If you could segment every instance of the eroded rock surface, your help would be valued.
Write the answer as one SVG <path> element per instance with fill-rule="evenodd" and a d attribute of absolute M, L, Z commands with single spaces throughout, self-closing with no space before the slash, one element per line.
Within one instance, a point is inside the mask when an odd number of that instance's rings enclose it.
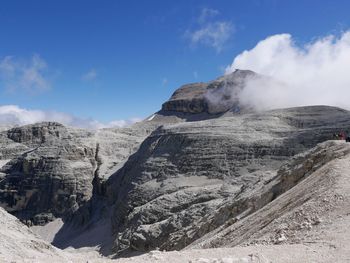
<path fill-rule="evenodd" d="M 328 141 L 318 145 L 312 149 L 294 157 L 280 168 L 275 178 L 259 190 L 260 193 L 269 190 L 274 194 L 283 193 L 271 202 L 256 212 L 247 217 L 232 224 L 226 224 L 204 236 L 192 244 L 187 248 L 233 247 L 239 245 L 258 245 L 315 244 L 323 244 L 326 249 L 334 251 L 333 254 L 340 255 L 334 262 L 343 262 L 344 256 L 350 252 L 346 241 L 350 234 L 346 226 L 349 221 L 350 209 L 348 203 L 350 199 L 349 189 L 350 185 L 350 144 L 343 141 Z"/>
<path fill-rule="evenodd" d="M 341 109 L 323 106 L 313 106 L 270 111 L 259 114 L 249 114 L 203 121 L 177 124 L 166 126 L 157 130 L 143 142 L 140 148 L 117 173 L 107 181 L 107 195 L 114 210 L 112 220 L 115 236 L 115 252 L 124 252 L 132 250 L 147 251 L 157 248 L 167 250 L 180 249 L 230 220 L 241 219 L 263 207 L 294 184 L 288 184 L 279 192 L 267 187 L 263 192 L 259 190 L 276 178 L 278 169 L 287 159 L 312 147 L 321 142 L 332 138 L 334 132 L 350 129 L 350 112 Z"/>
<path fill-rule="evenodd" d="M 332 224 L 332 217 L 345 219 L 349 212 L 339 213 L 340 209 L 331 210 L 342 205 L 348 197 L 343 194 L 346 180 L 336 182 L 338 192 L 332 196 L 331 186 L 334 180 L 328 180 L 327 173 L 338 169 L 337 174 L 346 173 L 344 161 L 328 167 L 333 161 L 348 158 L 350 146 L 344 142 L 326 142 L 311 150 L 316 145 L 332 138 L 333 133 L 350 129 L 350 112 L 338 108 L 322 106 L 312 106 L 236 115 L 202 121 L 171 124 L 158 128 L 138 147 L 154 125 L 142 130 L 143 123 L 136 128 L 99 130 L 94 132 L 68 128 L 56 123 L 45 123 L 14 128 L 0 133 L 2 147 L 0 151 L 1 167 L 0 195 L 1 205 L 21 219 L 37 224 L 43 224 L 57 217 L 70 217 L 77 220 L 67 220 L 55 237 L 54 243 L 64 248 L 98 247 L 103 255 L 136 251 L 167 250 L 179 250 L 184 248 L 219 247 L 225 246 L 290 244 L 323 240 L 321 235 L 313 234 L 309 229 L 316 229 L 320 225 L 325 227 L 321 232 L 331 237 L 339 227 L 345 227 L 340 219 L 336 221 L 337 225 Z M 88 211 L 88 217 L 79 215 L 79 211 Z M 329 229 L 321 223 L 328 222 Z M 324 216 L 330 211 L 336 211 Z"/>
<path fill-rule="evenodd" d="M 59 262 L 70 262 L 66 256 L 62 252 L 33 234 L 28 227 L 24 225 L 15 217 L 6 212 L 3 208 L 0 207 L 0 262 L 43 262 L 49 258 L 54 261 Z"/>
<path fill-rule="evenodd" d="M 149 131 L 145 130 L 128 128 L 120 129 L 107 129 L 95 131 L 90 131 L 79 129 L 69 128 L 54 122 L 43 123 L 13 128 L 0 133 L 0 205 L 4 208 L 29 224 L 44 224 L 56 217 L 68 216 L 77 211 L 79 207 L 87 202 L 93 194 L 104 194 L 103 183 L 131 153 L 133 153 Z"/>

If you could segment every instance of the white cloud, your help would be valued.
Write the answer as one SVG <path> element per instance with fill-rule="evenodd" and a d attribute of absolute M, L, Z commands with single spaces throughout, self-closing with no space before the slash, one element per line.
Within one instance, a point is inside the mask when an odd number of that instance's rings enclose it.
<path fill-rule="evenodd" d="M 220 12 L 218 10 L 207 8 L 203 8 L 201 11 L 201 13 L 198 19 L 198 23 L 202 24 L 203 23 L 207 22 L 210 19 L 218 15 L 219 15 Z"/>
<path fill-rule="evenodd" d="M 48 121 L 53 121 L 61 123 L 65 125 L 82 128 L 91 129 L 96 129 L 118 127 L 125 127 L 142 120 L 139 118 L 134 118 L 127 120 L 115 120 L 107 123 L 103 123 L 96 120 L 80 118 L 72 115 L 60 112 L 50 111 L 34 110 L 30 110 L 22 108 L 16 105 L 4 105 L 0 107 L 0 125 L 8 126 L 17 125 L 24 125 L 31 124 L 39 122 Z"/>
<path fill-rule="evenodd" d="M 212 20 L 220 13 L 216 10 L 204 8 L 201 13 L 198 19 L 198 27 L 193 30 L 187 30 L 185 33 L 185 37 L 188 38 L 193 46 L 202 45 L 214 48 L 217 52 L 221 52 L 224 47 L 231 37 L 234 32 L 234 25 L 229 21 Z"/>
<path fill-rule="evenodd" d="M 89 71 L 82 75 L 81 79 L 84 81 L 88 82 L 91 81 L 95 80 L 97 77 L 97 73 L 95 69 L 90 69 Z"/>
<path fill-rule="evenodd" d="M 277 81 L 270 81 L 254 79 L 248 82 L 240 96 L 241 101 L 245 103 L 250 104 L 260 109 L 266 109 L 288 107 L 306 105 L 332 105 L 350 109 L 350 76 L 349 72 L 350 66 L 350 31 L 346 31 L 339 36 L 330 35 L 316 40 L 301 46 L 297 45 L 290 34 L 280 34 L 271 36 L 261 41 L 252 49 L 243 52 L 235 58 L 231 66 L 227 67 L 226 73 L 232 72 L 236 69 L 248 69 L 264 75 L 270 76 Z"/>
<path fill-rule="evenodd" d="M 31 93 L 35 93 L 44 91 L 50 89 L 51 85 L 49 81 L 48 68 L 46 62 L 38 55 L 33 55 L 31 59 L 27 61 L 17 59 L 11 56 L 7 56 L 0 61 L 0 80 L 1 84 L 5 87 L 7 91 L 15 92 L 16 91 L 23 91 Z"/>
<path fill-rule="evenodd" d="M 101 124 L 104 125 L 106 126 L 104 127 L 125 127 L 129 126 L 134 123 L 142 121 L 142 119 L 140 118 L 130 118 L 132 119 L 124 120 L 115 120 L 110 122 L 106 124 Z"/>

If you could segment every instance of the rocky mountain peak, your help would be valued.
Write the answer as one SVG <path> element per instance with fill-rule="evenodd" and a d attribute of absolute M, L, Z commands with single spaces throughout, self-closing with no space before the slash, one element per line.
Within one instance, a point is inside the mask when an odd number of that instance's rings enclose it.
<path fill-rule="evenodd" d="M 219 114 L 230 110 L 238 112 L 244 106 L 240 104 L 238 97 L 239 93 L 244 87 L 246 81 L 251 78 L 258 77 L 259 75 L 249 70 L 240 70 L 238 69 L 233 72 L 206 83 L 202 82 L 184 85 L 175 91 L 169 100 L 162 105 L 162 111 L 170 111 L 195 114 L 205 113 L 214 114 Z"/>

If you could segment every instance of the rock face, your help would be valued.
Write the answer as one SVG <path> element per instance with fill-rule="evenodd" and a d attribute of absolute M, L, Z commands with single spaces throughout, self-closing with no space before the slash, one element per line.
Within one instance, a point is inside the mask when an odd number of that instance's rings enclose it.
<path fill-rule="evenodd" d="M 237 245 L 276 244 L 301 244 L 322 243 L 337 250 L 336 255 L 344 255 L 349 251 L 345 241 L 349 236 L 349 229 L 346 225 L 350 217 L 350 208 L 348 204 L 350 197 L 349 191 L 350 185 L 350 144 L 343 141 L 328 141 L 318 145 L 312 149 L 294 157 L 280 168 L 275 178 L 258 191 L 262 192 L 269 189 L 274 194 L 283 193 L 267 205 L 255 213 L 232 224 L 226 224 L 204 236 L 192 244 L 188 248 L 232 247 Z M 343 262 L 339 257 L 336 261 Z"/>
<path fill-rule="evenodd" d="M 162 111 L 172 111 L 176 112 L 198 114 L 203 113 L 216 114 L 223 113 L 229 110 L 238 111 L 245 107 L 240 102 L 238 98 L 238 94 L 244 87 L 245 82 L 249 79 L 260 77 L 255 73 L 248 70 L 236 70 L 236 71 L 228 75 L 223 76 L 215 80 L 208 83 L 194 83 L 185 85 L 176 90 L 169 100 L 162 105 Z"/>
<path fill-rule="evenodd" d="M 321 142 L 332 138 L 332 134 L 341 130 L 350 130 L 350 112 L 341 109 L 323 106 L 313 106 L 270 111 L 259 114 L 246 114 L 204 121 L 183 123 L 166 126 L 155 131 L 143 142 L 139 150 L 129 158 L 128 162 L 107 181 L 106 194 L 113 209 L 112 223 L 115 236 L 115 251 L 120 253 L 132 250 L 147 251 L 157 248 L 167 250 L 182 249 L 200 237 L 222 225 L 230 219 L 241 219 L 266 205 L 293 185 L 293 183 L 284 185 L 279 191 L 267 187 L 262 193 L 260 189 L 276 178 L 277 172 L 282 163 L 293 156 L 310 148 Z"/>
<path fill-rule="evenodd" d="M 68 128 L 56 123 L 44 123 L 14 128 L 0 133 L 1 143 L 0 154 L 1 164 L 0 195 L 1 205 L 22 220 L 36 224 L 43 224 L 57 217 L 76 219 L 67 220 L 53 242 L 61 247 L 80 247 L 87 246 L 100 247 L 103 255 L 120 254 L 135 251 L 148 251 L 158 248 L 164 250 L 177 250 L 185 248 L 232 246 L 243 244 L 288 244 L 319 239 L 323 237 L 310 231 L 323 221 L 330 223 L 326 233 L 330 241 L 335 229 L 347 228 L 338 220 L 337 225 L 331 224 L 332 218 L 345 218 L 350 212 L 346 209 L 340 208 L 349 197 L 343 194 L 348 187 L 346 175 L 339 181 L 327 178 L 327 174 L 346 174 L 348 168 L 344 162 L 348 162 L 350 152 L 348 143 L 337 141 L 323 142 L 332 138 L 333 133 L 350 130 L 350 112 L 338 108 L 323 106 L 313 106 L 227 116 L 201 121 L 170 124 L 160 127 L 144 140 L 154 125 L 141 124 L 130 129 L 108 129 L 94 132 Z M 81 211 L 89 211 L 88 217 L 82 216 Z M 339 190 L 334 196 L 332 186 Z M 310 238 L 302 238 L 310 234 Z"/>
<path fill-rule="evenodd" d="M 30 224 L 44 224 L 56 217 L 69 216 L 90 199 L 93 193 L 102 194 L 104 190 L 101 186 L 103 181 L 134 151 L 147 134 L 146 130 L 120 129 L 109 129 L 92 132 L 78 129 L 69 128 L 57 123 L 48 122 L 9 129 L 0 133 L 0 141 L 1 145 L 0 154 L 0 205 L 21 219 L 26 221 Z"/>
<path fill-rule="evenodd" d="M 92 188 L 91 179 L 96 168 L 97 164 L 95 157 L 95 149 L 84 145 L 78 140 L 74 141 L 72 134 L 62 125 L 55 123 L 44 123 L 40 125 L 28 126 L 7 130 L 7 138 L 28 148 L 23 152 L 19 152 L 17 156 L 13 158 L 3 166 L 1 170 L 5 175 L 4 179 L 1 183 L 1 196 L 2 206 L 22 219 L 28 219 L 33 218 L 34 223 L 46 223 L 38 221 L 43 220 L 49 221 L 54 216 L 62 216 L 66 213 L 76 210 L 79 205 L 91 197 Z"/>

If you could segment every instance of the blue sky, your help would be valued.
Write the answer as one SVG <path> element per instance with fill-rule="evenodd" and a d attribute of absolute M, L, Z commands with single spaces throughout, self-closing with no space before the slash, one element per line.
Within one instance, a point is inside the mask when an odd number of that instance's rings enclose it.
<path fill-rule="evenodd" d="M 180 85 L 191 82 L 211 80 L 223 74 L 226 67 L 231 64 L 234 58 L 244 50 L 251 49 L 261 40 L 271 35 L 285 33 L 291 34 L 299 45 L 323 36 L 347 30 L 350 25 L 350 1 L 342 0 L 319 0 L 291 1 L 286 0 L 216 1 L 183 0 L 115 1 L 67 0 L 53 1 L 36 0 L 28 1 L 9 0 L 1 2 L 0 9 L 0 71 L 1 75 L 0 88 L 0 105 L 16 105 L 23 109 L 62 112 L 82 118 L 89 118 L 103 122 L 139 117 L 143 118 L 158 110 L 162 104 Z"/>

